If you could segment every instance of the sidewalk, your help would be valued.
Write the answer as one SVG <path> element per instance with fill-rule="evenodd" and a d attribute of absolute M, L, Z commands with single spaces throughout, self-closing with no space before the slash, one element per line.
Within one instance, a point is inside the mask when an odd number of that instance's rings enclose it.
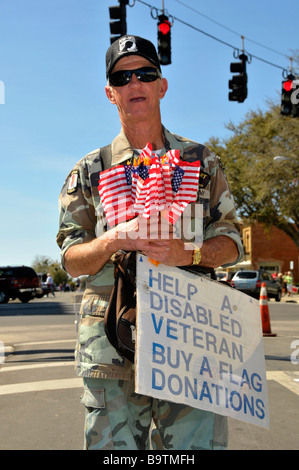
<path fill-rule="evenodd" d="M 71 292 L 55 291 L 55 295 L 54 297 L 51 293 L 47 296 L 45 295 L 41 298 L 36 298 L 30 301 L 31 302 L 56 302 L 67 303 L 71 304 L 75 303 L 75 298 L 81 298 L 83 294 L 83 292 Z M 18 298 L 15 302 L 19 302 Z"/>
<path fill-rule="evenodd" d="M 288 302 L 295 303 L 299 303 L 299 294 L 292 294 L 291 296 L 285 295 L 281 298 L 281 302 Z"/>
<path fill-rule="evenodd" d="M 55 291 L 55 297 L 53 297 L 50 293 L 48 297 L 45 296 L 41 299 L 35 299 L 32 301 L 55 301 L 72 304 L 76 303 L 80 303 L 81 299 L 82 301 L 83 292 L 79 291 L 73 292 L 67 292 Z M 285 295 L 281 298 L 281 302 L 284 302 L 299 303 L 299 293 L 295 294 L 290 295 L 292 296 Z M 275 300 L 273 299 L 268 299 L 268 301 L 270 300 L 275 302 Z"/>

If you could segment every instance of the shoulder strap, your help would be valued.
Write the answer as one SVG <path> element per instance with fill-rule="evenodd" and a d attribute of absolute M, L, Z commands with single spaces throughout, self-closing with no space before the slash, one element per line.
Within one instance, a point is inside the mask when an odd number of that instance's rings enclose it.
<path fill-rule="evenodd" d="M 111 167 L 112 155 L 111 148 L 111 144 L 101 148 L 100 151 L 100 157 L 102 165 L 103 170 L 107 169 Z"/>

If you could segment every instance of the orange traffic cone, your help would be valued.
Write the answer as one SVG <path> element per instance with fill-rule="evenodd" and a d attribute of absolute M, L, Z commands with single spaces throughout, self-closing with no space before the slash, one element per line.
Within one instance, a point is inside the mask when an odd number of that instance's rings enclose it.
<path fill-rule="evenodd" d="M 276 334 L 272 333 L 271 330 L 269 311 L 266 284 L 264 281 L 261 286 L 260 295 L 260 304 L 261 316 L 262 322 L 263 336 L 276 336 Z"/>

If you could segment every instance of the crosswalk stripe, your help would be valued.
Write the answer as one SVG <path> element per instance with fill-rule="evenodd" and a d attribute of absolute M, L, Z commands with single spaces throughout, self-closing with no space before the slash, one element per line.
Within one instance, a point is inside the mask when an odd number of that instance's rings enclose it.
<path fill-rule="evenodd" d="M 70 366 L 74 367 L 75 362 L 73 361 L 61 361 L 57 362 L 40 362 L 35 364 L 11 366 L 4 366 L 0 367 L 0 373 L 7 372 L 11 372 L 21 370 L 27 370 L 41 368 L 61 367 L 66 366 Z"/>
<path fill-rule="evenodd" d="M 11 394 L 23 393 L 37 391 L 56 390 L 78 388 L 83 388 L 83 380 L 79 376 L 74 378 L 39 381 L 20 383 L 4 385 L 0 386 L 0 396 Z M 299 395 L 299 385 L 298 383 L 299 379 L 291 377 L 287 372 L 281 371 L 267 371 L 267 380 L 274 380 L 294 393 Z M 32 365 L 18 366 L 3 368 L 0 370 L 9 371 L 27 368 L 50 367 L 71 365 L 73 363 L 67 362 L 63 363 L 37 364 Z"/>
<path fill-rule="evenodd" d="M 27 392 L 65 389 L 78 388 L 83 388 L 83 383 L 82 378 L 73 378 L 69 379 L 63 379 L 40 381 L 20 383 L 5 385 L 0 386 L 0 396 L 11 394 L 15 394 Z"/>
<path fill-rule="evenodd" d="M 299 387 L 297 383 L 297 379 L 292 378 L 289 374 L 283 371 L 267 371 L 267 380 L 274 380 L 294 393 L 298 395 L 299 395 Z"/>

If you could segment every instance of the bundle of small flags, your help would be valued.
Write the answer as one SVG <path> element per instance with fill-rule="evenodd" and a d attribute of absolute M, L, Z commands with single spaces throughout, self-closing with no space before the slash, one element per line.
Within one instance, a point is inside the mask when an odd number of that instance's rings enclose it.
<path fill-rule="evenodd" d="M 134 159 L 133 163 L 115 166 L 100 173 L 98 189 L 108 223 L 112 227 L 122 222 L 129 220 L 139 214 L 146 218 L 163 211 L 164 216 L 170 223 L 175 224 L 189 203 L 196 200 L 197 196 L 198 184 L 200 169 L 200 161 L 188 162 L 180 160 L 180 150 L 170 150 L 160 159 L 152 150 L 152 145 L 148 143 L 142 151 L 138 159 Z"/>

